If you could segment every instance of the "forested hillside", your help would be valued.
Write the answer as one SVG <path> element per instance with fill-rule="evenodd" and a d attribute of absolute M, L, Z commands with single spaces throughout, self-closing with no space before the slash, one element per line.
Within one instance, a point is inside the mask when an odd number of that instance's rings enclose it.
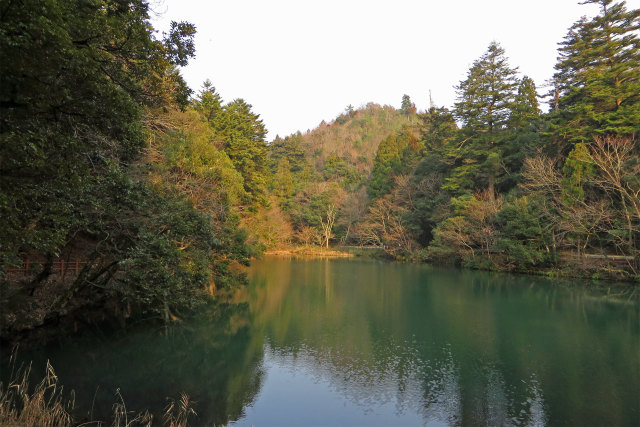
<path fill-rule="evenodd" d="M 331 123 L 321 123 L 318 128 L 303 134 L 299 133 L 283 138 L 278 137 L 267 147 L 271 176 L 269 185 L 271 200 L 265 209 L 271 213 L 269 221 L 271 227 L 268 233 L 258 233 L 269 247 L 280 247 L 298 244 L 327 246 L 331 243 L 351 241 L 354 223 L 360 219 L 365 212 L 368 200 L 367 187 L 378 148 L 392 135 L 402 133 L 413 140 L 417 139 L 418 130 L 415 108 L 400 111 L 388 106 L 369 104 L 357 110 L 350 106 Z M 276 216 L 280 219 L 277 225 L 273 222 Z"/>
<path fill-rule="evenodd" d="M 640 129 L 640 12 L 609 0 L 592 0 L 602 8 L 598 16 L 576 22 L 560 44 L 556 72 L 548 90 L 541 91 L 525 73 L 509 63 L 506 51 L 495 41 L 473 64 L 457 87 L 457 100 L 451 109 L 433 106 L 415 115 L 407 96 L 398 112 L 386 106 L 375 114 L 404 117 L 407 122 L 385 128 L 380 144 L 363 144 L 371 139 L 360 115 L 372 116 L 371 106 L 353 113 L 350 108 L 334 122 L 306 134 L 276 140 L 270 147 L 275 177 L 272 187 L 279 205 L 289 216 L 297 242 L 308 244 L 314 234 L 318 243 L 338 242 L 382 247 L 392 257 L 443 262 L 455 262 L 475 268 L 526 271 L 554 271 L 559 273 L 595 277 L 638 278 L 640 273 L 640 149 L 636 138 Z"/>

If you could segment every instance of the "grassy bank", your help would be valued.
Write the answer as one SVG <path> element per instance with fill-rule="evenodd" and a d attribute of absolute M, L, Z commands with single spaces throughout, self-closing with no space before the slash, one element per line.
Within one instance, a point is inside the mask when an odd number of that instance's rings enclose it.
<path fill-rule="evenodd" d="M 313 246 L 301 246 L 297 247 L 293 247 L 282 249 L 276 249 L 267 251 L 263 254 L 271 256 L 291 257 L 310 258 L 343 258 L 354 257 L 354 254 L 340 250 L 335 250 L 328 248 Z"/>

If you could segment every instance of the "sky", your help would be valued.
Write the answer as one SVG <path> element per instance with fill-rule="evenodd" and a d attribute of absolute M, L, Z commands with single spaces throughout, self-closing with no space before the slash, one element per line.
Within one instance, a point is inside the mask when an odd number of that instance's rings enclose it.
<path fill-rule="evenodd" d="M 371 102 L 399 108 L 403 94 L 409 95 L 420 111 L 429 107 L 429 92 L 436 106 L 452 107 L 456 97 L 454 86 L 464 79 L 472 62 L 483 54 L 493 40 L 502 45 L 512 67 L 534 79 L 540 93 L 546 92 L 544 85 L 553 75 L 558 43 L 562 41 L 570 26 L 582 16 L 595 16 L 599 9 L 596 5 L 580 5 L 578 0 L 383 0 L 150 0 L 152 23 L 159 32 L 166 31 L 170 21 L 189 21 L 196 26 L 196 57 L 181 71 L 190 87 L 197 93 L 206 79 L 210 79 L 226 103 L 242 97 L 263 120 L 269 132 L 267 140 L 314 128 L 323 120 L 329 122 L 351 105 L 357 108 Z M 640 8 L 640 0 L 627 0 L 627 9 Z"/>

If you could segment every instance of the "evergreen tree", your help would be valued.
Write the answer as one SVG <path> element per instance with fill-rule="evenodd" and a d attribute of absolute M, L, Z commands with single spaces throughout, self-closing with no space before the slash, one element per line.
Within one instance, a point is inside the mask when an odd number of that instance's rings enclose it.
<path fill-rule="evenodd" d="M 501 162 L 505 173 L 496 180 L 497 191 L 505 193 L 515 187 L 520 182 L 520 174 L 525 157 L 532 157 L 541 144 L 541 128 L 543 124 L 541 120 L 536 88 L 535 84 L 531 78 L 526 76 L 520 81 L 509 116 L 508 127 L 501 144 Z"/>
<path fill-rule="evenodd" d="M 515 91 L 518 84 L 515 77 L 516 69 L 510 68 L 504 51 L 496 42 L 492 42 L 485 53 L 473 63 L 464 81 L 457 87 L 458 97 L 453 113 L 463 124 L 461 131 L 462 140 L 458 145 L 458 164 L 444 187 L 458 193 L 487 187 L 493 197 L 495 181 L 500 172 L 501 146 L 515 98 Z"/>
<path fill-rule="evenodd" d="M 271 169 L 275 172 L 281 159 L 285 157 L 290 165 L 291 172 L 296 173 L 303 171 L 308 165 L 302 145 L 302 134 L 298 132 L 284 138 L 276 137 L 272 143 L 268 147 Z"/>
<path fill-rule="evenodd" d="M 458 100 L 455 104 L 454 116 L 463 122 L 463 130 L 470 136 L 487 135 L 490 140 L 492 135 L 506 126 L 514 100 L 515 90 L 518 85 L 515 77 L 516 69 L 510 68 L 503 48 L 497 42 L 492 42 L 484 55 L 474 62 L 468 73 L 466 78 L 457 88 Z"/>
<path fill-rule="evenodd" d="M 265 140 L 267 131 L 259 115 L 251 111 L 252 106 L 241 99 L 237 99 L 224 106 L 211 123 L 217 135 L 221 140 L 225 151 L 234 164 L 235 168 L 241 173 L 244 179 L 245 189 L 254 201 L 261 199 L 265 189 L 268 171 L 267 164 L 267 146 Z"/>
<path fill-rule="evenodd" d="M 569 143 L 590 142 L 594 135 L 612 134 L 616 135 L 633 134 L 640 132 L 640 38 L 637 33 L 640 28 L 640 9 L 627 11 L 625 2 L 615 3 L 611 0 L 588 0 L 584 3 L 595 3 L 601 5 L 601 14 L 590 20 L 583 18 L 574 24 L 561 44 L 558 61 L 554 77 L 557 96 L 552 130 L 554 134 Z"/>
<path fill-rule="evenodd" d="M 277 170 L 274 177 L 273 184 L 274 191 L 277 196 L 285 200 L 292 196 L 294 192 L 294 188 L 292 176 L 290 163 L 286 157 L 282 157 L 278 163 Z"/>
<path fill-rule="evenodd" d="M 196 111 L 200 112 L 207 121 L 211 123 L 222 108 L 222 99 L 208 78 L 203 84 L 203 87 L 197 97 L 193 102 L 193 106 Z"/>
<path fill-rule="evenodd" d="M 521 128 L 528 125 L 533 121 L 539 118 L 540 112 L 535 83 L 530 77 L 524 76 L 519 84 L 517 93 L 514 99 L 514 102 L 509 114 L 509 127 L 514 128 Z"/>
<path fill-rule="evenodd" d="M 417 162 L 423 147 L 418 139 L 409 127 L 404 127 L 399 132 L 390 135 L 381 141 L 374 160 L 369 187 L 369 194 L 374 199 L 384 195 L 390 192 L 394 184 L 394 177 L 412 170 Z"/>
<path fill-rule="evenodd" d="M 446 107 L 431 107 L 428 111 L 420 116 L 422 122 L 421 129 L 421 142 L 424 147 L 425 155 L 435 155 L 443 162 L 451 162 L 455 157 L 456 141 L 459 134 L 459 130 L 453 115 Z"/>
<path fill-rule="evenodd" d="M 401 107 L 401 109 L 402 113 L 406 116 L 410 116 L 409 115 L 416 112 L 416 108 L 414 102 L 413 104 L 409 96 L 409 95 L 404 94 L 402 98 Z"/>
<path fill-rule="evenodd" d="M 369 183 L 369 193 L 372 199 L 374 199 L 386 194 L 391 190 L 393 183 L 393 170 L 399 168 L 400 158 L 400 150 L 398 146 L 398 142 L 395 135 L 391 134 L 386 138 L 382 140 L 378 148 L 374 161 L 371 175 L 371 179 Z"/>

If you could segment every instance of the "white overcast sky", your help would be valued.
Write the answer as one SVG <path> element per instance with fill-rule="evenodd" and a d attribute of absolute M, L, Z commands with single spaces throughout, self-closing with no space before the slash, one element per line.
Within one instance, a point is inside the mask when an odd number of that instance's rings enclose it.
<path fill-rule="evenodd" d="M 436 105 L 451 107 L 455 99 L 454 86 L 464 79 L 471 63 L 484 53 L 490 42 L 495 40 L 503 46 L 512 66 L 534 79 L 539 89 L 552 76 L 557 54 L 557 43 L 562 41 L 569 27 L 583 15 L 592 16 L 599 12 L 596 5 L 580 5 L 578 0 L 322 0 L 151 0 L 153 27 L 166 31 L 169 21 L 188 21 L 196 25 L 196 56 L 182 72 L 189 86 L 197 92 L 205 79 L 210 79 L 225 101 L 241 98 L 253 105 L 253 111 L 260 115 L 269 131 L 269 139 L 316 127 L 322 120 L 331 121 L 350 104 L 356 107 L 372 102 L 399 108 L 403 94 L 408 94 L 421 111 L 429 106 L 429 89 Z M 627 0 L 627 9 L 640 8 L 640 0 Z"/>

